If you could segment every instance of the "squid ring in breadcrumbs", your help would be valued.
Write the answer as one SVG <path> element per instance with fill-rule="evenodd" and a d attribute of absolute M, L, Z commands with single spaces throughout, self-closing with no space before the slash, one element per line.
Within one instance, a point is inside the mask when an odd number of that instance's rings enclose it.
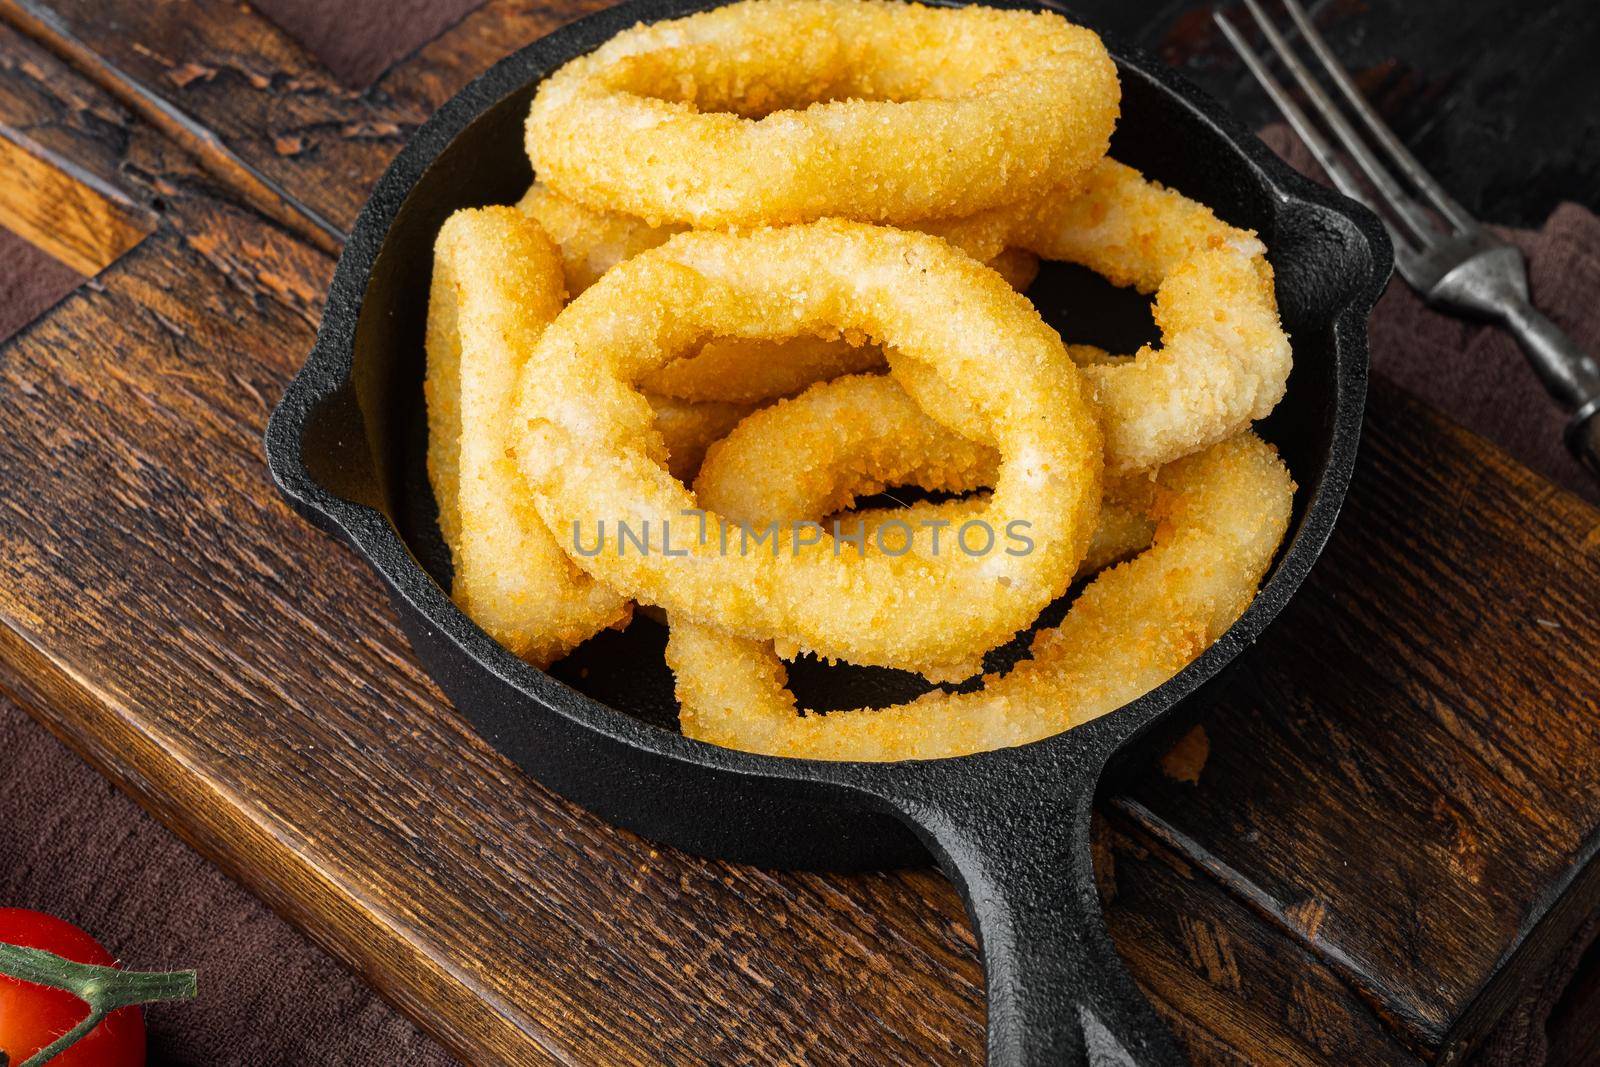
<path fill-rule="evenodd" d="M 1005 641 L 1066 588 L 1086 550 L 1101 499 L 1101 437 L 1075 367 L 1053 330 L 999 275 L 934 237 L 856 223 L 829 221 L 744 234 L 687 232 L 614 268 L 563 310 L 539 341 L 522 375 L 514 440 L 537 507 L 552 531 L 582 533 L 578 565 L 623 594 L 682 618 L 760 640 L 782 639 L 823 656 L 941 676 Z M 856 331 L 945 382 L 950 393 L 930 414 L 965 435 L 993 446 L 1001 459 L 983 518 L 997 531 L 1023 520 L 1036 547 L 1028 553 L 889 557 L 838 550 L 830 537 L 808 542 L 781 529 L 774 544 L 749 550 L 746 532 L 711 512 L 695 530 L 696 498 L 662 467 L 663 444 L 638 381 L 713 335 L 778 338 Z M 631 547 L 618 524 L 631 528 Z"/>
<path fill-rule="evenodd" d="M 1210 209 L 1112 159 L 1103 159 L 1081 178 L 1027 201 L 962 218 L 916 224 L 1008 274 L 1021 289 L 1031 280 L 1031 262 L 1015 263 L 1018 251 L 1090 267 L 1113 283 L 1155 295 L 1154 313 L 1163 341 L 1117 359 L 1089 346 L 1068 346 L 1081 365 L 1104 419 L 1107 470 L 1118 473 L 1154 467 L 1231 436 L 1269 414 L 1284 394 L 1292 362 L 1292 349 L 1279 321 L 1272 270 L 1258 236 L 1220 221 Z M 810 338 L 785 346 L 717 339 L 697 353 L 655 373 L 647 388 L 684 399 L 752 402 L 793 391 L 812 380 L 881 366 L 881 351 Z M 521 205 L 543 221 L 564 251 L 570 286 L 587 283 L 620 260 L 663 241 L 669 232 L 614 212 L 590 211 L 536 185 Z"/>
<path fill-rule="evenodd" d="M 656 371 L 640 384 L 647 393 L 659 399 L 658 412 L 676 417 L 693 407 L 671 401 L 748 405 L 796 393 L 815 382 L 884 367 L 882 349 L 845 337 L 806 337 L 775 341 L 715 337 L 694 352 Z M 664 242 L 684 228 L 675 226 L 652 227 L 634 216 L 586 207 L 535 182 L 517 205 L 537 220 L 561 249 L 569 298 L 579 295 L 614 265 Z M 987 261 L 1016 290 L 1025 291 L 1037 275 L 1038 257 L 1021 249 L 1004 249 Z M 675 427 L 695 425 L 675 418 Z M 688 465 L 691 457 L 686 451 L 683 462 Z"/>
<path fill-rule="evenodd" d="M 1073 601 L 1060 625 L 1037 633 L 1028 657 L 1004 674 L 985 676 L 982 688 L 955 693 L 938 690 L 893 707 L 802 714 L 788 688 L 785 666 L 771 643 L 743 639 L 671 616 L 667 660 L 674 673 L 683 734 L 721 746 L 770 755 L 829 760 L 887 761 L 947 757 L 1014 746 L 1045 738 L 1114 710 L 1164 683 L 1218 639 L 1250 604 L 1288 526 L 1294 486 L 1273 448 L 1246 432 L 1158 470 L 1152 485 L 1148 517 L 1156 523 L 1153 544 L 1139 555 L 1099 574 Z M 699 484 L 709 506 L 728 489 L 736 498 L 750 499 L 752 487 L 721 481 L 721 470 L 745 470 L 746 464 L 725 460 L 726 466 L 703 470 Z M 784 466 L 767 466 L 763 478 L 780 493 L 793 472 Z M 737 437 L 724 448 L 743 447 Z"/>
<path fill-rule="evenodd" d="M 694 485 L 701 507 L 748 524 L 835 518 L 837 536 L 856 536 L 865 551 L 899 551 L 908 538 L 911 552 L 963 551 L 969 523 L 976 522 L 973 544 L 994 535 L 982 518 L 990 496 L 985 493 L 949 501 L 919 501 L 907 506 L 843 511 L 857 499 L 903 485 L 936 492 L 968 493 L 991 485 L 1000 460 L 995 450 L 946 429 L 923 412 L 891 376 L 848 376 L 816 384 L 798 396 L 752 413 L 710 449 Z M 1142 474 L 1107 485 L 1099 519 L 1078 574 L 1091 573 L 1148 545 L 1154 529 L 1145 515 L 1152 482 Z M 974 662 L 952 672 L 957 678 L 976 674 L 982 664 Z"/>
<path fill-rule="evenodd" d="M 1163 340 L 1123 359 L 1096 359 L 1083 370 L 1104 422 L 1107 472 L 1120 473 L 1158 466 L 1230 437 L 1269 414 L 1283 396 L 1293 359 L 1289 341 L 1279 322 L 1272 269 L 1257 235 L 1222 222 L 1208 207 L 1149 180 L 1134 169 L 1109 158 L 1097 163 L 1077 188 L 960 220 L 924 227 L 980 259 L 1010 248 L 1023 248 L 1048 261 L 1065 261 L 1087 266 L 1115 284 L 1155 295 L 1153 312 Z M 906 386 L 916 396 L 920 380 L 939 388 L 927 375 L 907 375 Z"/>
<path fill-rule="evenodd" d="M 429 423 L 428 471 L 437 504 L 440 531 L 453 560 L 452 597 L 465 614 L 511 652 L 544 668 L 602 629 L 624 625 L 632 617 L 629 602 L 575 567 L 537 513 L 508 449 L 507 426 L 522 361 L 562 306 L 561 262 L 554 247 L 535 221 L 504 207 L 459 210 L 442 225 L 436 244 L 426 336 L 427 368 L 425 386 Z M 655 427 L 666 443 L 667 467 L 679 480 L 692 479 L 709 444 L 725 435 L 751 408 L 746 405 L 651 398 Z"/>
<path fill-rule="evenodd" d="M 470 618 L 514 654 L 544 667 L 605 627 L 623 624 L 630 616 L 629 602 L 574 567 L 534 509 L 514 463 L 508 456 L 508 422 L 522 361 L 560 309 L 563 295 L 562 264 L 556 248 L 534 221 L 510 207 L 458 211 L 445 222 L 437 237 L 426 335 L 427 373 L 425 385 L 429 422 L 428 471 L 439 508 L 439 526 L 453 560 L 452 598 Z"/>
<path fill-rule="evenodd" d="M 556 71 L 539 88 L 527 118 L 526 145 L 535 173 L 558 191 L 596 207 L 618 210 L 654 222 L 681 222 L 704 228 L 785 224 L 835 217 L 894 224 L 965 215 L 1042 193 L 1084 171 L 1105 153 L 1121 102 L 1115 65 L 1097 35 L 1050 12 L 1006 10 L 980 5 L 950 8 L 881 0 L 749 0 L 676 19 L 633 27 Z"/>

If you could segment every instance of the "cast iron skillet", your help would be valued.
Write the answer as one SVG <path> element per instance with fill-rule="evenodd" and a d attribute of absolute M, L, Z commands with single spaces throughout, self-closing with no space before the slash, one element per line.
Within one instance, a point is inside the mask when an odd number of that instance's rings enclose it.
<path fill-rule="evenodd" d="M 504 651 L 453 606 L 424 471 L 423 334 L 434 233 L 457 207 L 513 202 L 531 181 L 520 130 L 534 88 L 543 76 L 628 26 L 715 6 L 715 0 L 634 0 L 568 26 L 515 53 L 469 85 L 422 127 L 378 183 L 344 247 L 314 350 L 271 418 L 265 442 L 274 481 L 295 508 L 363 554 L 386 583 L 418 658 L 483 736 L 536 779 L 619 825 L 696 853 L 770 866 L 839 869 L 883 868 L 935 859 L 963 893 L 983 947 L 988 985 L 990 1063 L 1010 1065 L 1092 1062 L 1180 1063 L 1173 1042 L 1127 974 L 1107 936 L 1092 876 L 1088 833 L 1095 789 L 1112 758 L 1159 723 L 1164 730 L 1193 721 L 1204 685 L 1259 637 L 1304 579 L 1330 532 L 1353 468 L 1366 386 L 1366 317 L 1390 273 L 1391 248 L 1377 220 L 1360 208 L 1292 173 L 1208 98 L 1151 58 L 1115 45 L 1125 98 L 1113 154 L 1263 235 L 1275 266 L 1282 314 L 1296 349 L 1288 396 L 1260 431 L 1278 446 L 1300 485 L 1290 539 L 1252 608 L 1219 642 L 1173 680 L 1110 716 L 1028 746 L 951 759 L 884 764 L 815 762 L 753 755 L 710 746 L 679 735 L 659 627 L 646 620 L 593 641 L 551 675 L 528 666 Z M 1030 295 L 1078 340 L 1127 345 L 1149 330 L 1148 312 L 1138 308 L 1131 327 L 1112 292 L 1083 299 L 1083 279 L 1063 268 L 1043 276 Z M 818 707 L 906 695 L 906 679 L 889 672 L 797 669 L 803 698 Z"/>

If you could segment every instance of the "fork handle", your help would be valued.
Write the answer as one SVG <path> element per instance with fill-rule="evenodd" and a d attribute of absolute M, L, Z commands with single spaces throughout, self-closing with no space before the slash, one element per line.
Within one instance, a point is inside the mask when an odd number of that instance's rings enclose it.
<path fill-rule="evenodd" d="M 1567 445 L 1577 459 L 1596 477 L 1600 479 L 1600 363 L 1546 316 L 1524 299 L 1508 301 L 1503 310 L 1503 323 L 1516 339 L 1551 395 L 1573 416 L 1565 435 Z"/>
<path fill-rule="evenodd" d="M 1584 407 L 1569 423 L 1566 433 L 1566 443 L 1576 458 L 1596 479 L 1600 479 L 1600 396 Z"/>

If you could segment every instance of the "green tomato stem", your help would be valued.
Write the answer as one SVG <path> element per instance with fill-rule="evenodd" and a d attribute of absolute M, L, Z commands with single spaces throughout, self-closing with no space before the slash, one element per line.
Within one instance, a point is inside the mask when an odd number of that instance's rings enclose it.
<path fill-rule="evenodd" d="M 19 980 L 66 991 L 84 1001 L 89 1009 L 84 1019 L 71 1030 L 24 1062 L 20 1067 L 40 1067 L 88 1034 L 112 1011 L 132 1005 L 168 1000 L 189 999 L 196 995 L 197 977 L 194 970 L 170 972 L 140 972 L 76 962 L 43 950 L 0 943 L 0 973 Z"/>

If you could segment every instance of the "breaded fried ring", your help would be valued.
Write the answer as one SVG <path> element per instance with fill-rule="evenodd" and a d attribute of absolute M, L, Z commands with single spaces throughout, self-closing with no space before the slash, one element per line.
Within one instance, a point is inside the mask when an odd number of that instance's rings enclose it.
<path fill-rule="evenodd" d="M 705 343 L 699 351 L 658 368 L 641 381 L 641 388 L 648 393 L 687 402 L 715 402 L 747 406 L 798 393 L 817 381 L 884 368 L 883 349 L 860 338 L 798 336 L 775 341 L 756 338 L 716 338 Z"/>
<path fill-rule="evenodd" d="M 850 508 L 855 500 L 898 486 L 914 485 L 929 491 L 964 492 L 992 485 L 1001 462 L 995 449 L 951 431 L 924 412 L 892 377 L 856 375 L 819 383 L 792 399 L 780 401 L 751 415 L 709 449 L 695 483 L 696 496 L 707 509 L 746 524 L 815 519 Z M 711 505 L 703 490 L 715 496 Z"/>
<path fill-rule="evenodd" d="M 1036 194 L 1070 179 L 1105 154 L 1121 96 L 1114 64 L 1097 35 L 1052 13 L 970 7 L 946 8 L 877 0 L 748 0 L 685 17 L 632 28 L 556 71 L 540 85 L 526 124 L 526 150 L 540 179 L 574 199 L 650 219 L 711 227 L 787 224 L 832 217 L 899 224 L 968 214 Z"/>
<path fill-rule="evenodd" d="M 514 654 L 543 667 L 601 629 L 627 621 L 627 600 L 591 579 L 569 561 L 532 506 L 529 490 L 508 453 L 507 427 L 521 365 L 562 306 L 562 264 L 556 248 L 531 219 L 512 208 L 458 211 L 446 221 L 437 238 L 426 336 L 427 372 L 425 387 L 429 418 L 429 475 L 439 507 L 439 526 L 454 560 L 453 598 L 467 615 Z"/>
<path fill-rule="evenodd" d="M 654 413 L 653 427 L 660 433 L 666 449 L 666 468 L 673 477 L 686 484 L 694 479 L 710 446 L 727 435 L 752 410 L 754 406 L 713 401 L 687 401 L 645 393 Z"/>
<path fill-rule="evenodd" d="M 956 539 L 964 522 L 984 520 L 989 494 L 943 502 L 918 502 L 906 507 L 842 511 L 858 499 L 898 486 L 916 486 L 924 490 L 963 493 L 991 485 L 1000 462 L 995 450 L 954 433 L 929 417 L 890 376 L 850 376 L 816 384 L 795 398 L 772 405 L 748 417 L 710 449 L 694 486 L 702 507 L 747 524 L 805 521 L 834 515 L 840 540 L 859 532 L 864 551 L 872 551 L 885 524 L 898 524 L 888 537 L 894 552 L 911 536 L 911 552 L 960 552 Z M 1107 485 L 1097 527 L 1078 573 L 1092 572 L 1149 544 L 1153 529 L 1145 517 L 1151 482 L 1142 475 Z"/>
<path fill-rule="evenodd" d="M 784 637 L 824 656 L 940 674 L 1006 640 L 1064 590 L 1086 549 L 1101 496 L 1099 428 L 1060 341 L 1030 305 L 994 272 L 929 236 L 830 220 L 745 234 L 685 233 L 616 267 L 564 310 L 544 335 L 524 371 L 518 403 L 518 454 L 541 514 L 553 530 L 579 530 L 598 550 L 580 552 L 580 566 L 625 594 L 688 619 L 761 640 Z M 834 330 L 862 332 L 906 360 L 923 361 L 952 390 L 938 418 L 994 445 L 1002 459 L 985 517 L 997 531 L 1024 520 L 1037 547 L 1025 556 L 860 557 L 836 552 L 828 537 L 808 546 L 784 537 L 777 555 L 719 550 L 722 534 L 742 535 L 716 514 L 705 517 L 710 537 L 663 545 L 662 520 L 675 520 L 681 537 L 695 498 L 661 467 L 663 444 L 635 382 L 711 335 L 748 337 L 813 335 Z M 647 520 L 652 551 L 627 551 L 614 524 L 627 521 L 637 534 Z M 601 520 L 613 525 L 603 539 L 593 537 Z"/>
<path fill-rule="evenodd" d="M 560 249 L 564 267 L 568 299 L 575 298 L 617 264 L 661 244 L 687 227 L 670 224 L 652 226 L 640 218 L 619 212 L 593 208 L 555 192 L 541 182 L 535 181 L 517 204 L 518 208 L 535 218 Z"/>
<path fill-rule="evenodd" d="M 993 269 L 1013 288 L 1020 292 L 1026 292 L 1036 279 L 1040 269 L 1040 260 L 1038 256 L 1023 248 L 1006 248 L 984 261 Z"/>
<path fill-rule="evenodd" d="M 515 206 L 534 217 L 562 251 L 568 299 L 578 296 L 611 267 L 635 255 L 655 247 L 689 227 L 677 224 L 651 225 L 640 218 L 616 211 L 592 208 L 564 196 L 536 180 Z M 982 258 L 1020 292 L 1032 284 L 1040 267 L 1038 257 L 1025 250 L 1000 247 Z"/>
<path fill-rule="evenodd" d="M 962 219 L 918 224 L 979 259 L 992 262 L 1021 248 L 1045 259 L 1083 264 L 1116 284 L 1155 294 L 1154 313 L 1163 341 L 1127 357 L 1111 357 L 1088 346 L 1068 346 L 1091 384 L 1091 393 L 1104 415 L 1107 470 L 1124 472 L 1157 466 L 1225 438 L 1268 415 L 1284 394 L 1293 354 L 1278 319 L 1272 268 L 1256 235 L 1221 222 L 1209 208 L 1147 179 L 1131 168 L 1107 158 L 1092 167 L 1077 195 L 1066 191 Z M 827 343 L 790 352 L 770 348 L 747 351 L 736 342 L 716 341 L 724 349 L 701 372 L 694 357 L 661 372 L 661 383 L 647 386 L 683 398 L 750 402 L 793 391 L 794 383 L 824 378 L 834 355 L 838 374 L 877 367 L 878 352 L 829 352 Z M 596 221 L 578 232 L 608 234 L 613 251 L 641 244 L 652 230 L 639 220 L 604 212 L 589 213 L 549 195 L 538 213 L 588 215 Z M 586 263 L 590 247 L 578 242 L 569 257 Z M 808 378 L 810 362 L 820 370 Z M 906 383 L 916 392 L 914 375 Z"/>
<path fill-rule="evenodd" d="M 748 405 L 798 392 L 817 381 L 883 367 L 882 350 L 857 338 L 797 337 L 781 340 L 719 338 L 708 341 L 701 350 L 657 370 L 641 383 L 647 394 L 687 401 Z M 615 264 L 658 245 L 684 228 L 676 226 L 652 227 L 636 217 L 588 208 L 535 183 L 517 205 L 537 219 L 562 250 L 569 297 L 576 297 Z M 1038 271 L 1038 257 L 1021 249 L 1002 249 L 989 262 L 1019 292 L 1031 284 Z"/>
<path fill-rule="evenodd" d="M 1157 466 L 1231 436 L 1269 414 L 1284 394 L 1293 356 L 1279 321 L 1272 272 L 1256 234 L 1227 225 L 1205 206 L 1150 181 L 1131 168 L 1107 158 L 1092 168 L 1080 193 L 1049 196 L 963 220 L 925 227 L 981 259 L 1018 246 L 1046 259 L 1088 266 L 1115 284 L 1155 293 L 1154 316 L 1163 336 L 1160 346 L 1146 346 L 1130 358 L 1086 366 L 1084 372 L 1104 419 L 1107 471 L 1117 473 Z M 905 384 L 917 396 L 920 376 L 911 375 Z"/>
<path fill-rule="evenodd" d="M 956 756 L 1036 741 L 1110 712 L 1167 681 L 1214 642 L 1247 608 L 1287 529 L 1294 485 L 1273 449 L 1247 432 L 1160 469 L 1151 514 L 1158 522 L 1153 545 L 1135 558 L 1101 573 L 1072 603 L 1062 623 L 1035 636 L 1031 656 L 1003 675 L 986 676 L 981 690 L 958 693 L 936 691 L 901 706 L 802 715 L 787 687 L 786 669 L 769 643 L 740 639 L 672 617 L 667 659 L 675 675 L 682 731 L 689 737 L 752 752 L 813 759 L 878 761 Z M 715 500 L 721 488 L 702 475 L 705 494 Z M 780 482 L 790 473 L 782 468 L 768 468 L 768 478 Z"/>

